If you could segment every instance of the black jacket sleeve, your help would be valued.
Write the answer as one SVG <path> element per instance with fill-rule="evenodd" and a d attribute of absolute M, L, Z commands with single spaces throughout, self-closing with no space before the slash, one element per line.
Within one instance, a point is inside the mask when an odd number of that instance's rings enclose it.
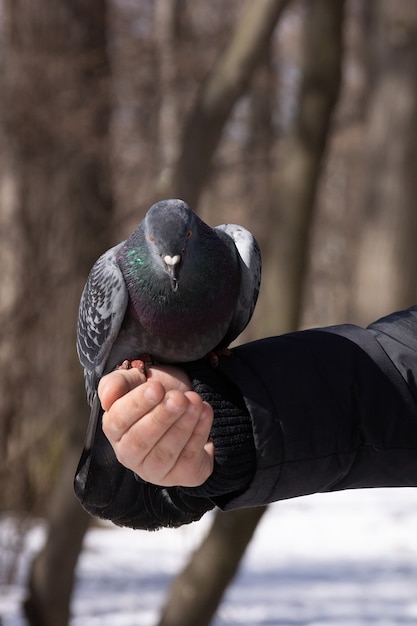
<path fill-rule="evenodd" d="M 257 469 L 247 490 L 236 498 L 232 498 L 224 505 L 225 509 L 266 504 L 278 500 L 312 493 L 353 488 L 400 486 L 417 486 L 417 306 L 406 311 L 393 314 L 376 322 L 366 329 L 348 325 L 298 332 L 245 345 L 234 350 L 232 359 L 222 361 L 221 369 L 241 390 L 252 418 L 257 457 Z"/>

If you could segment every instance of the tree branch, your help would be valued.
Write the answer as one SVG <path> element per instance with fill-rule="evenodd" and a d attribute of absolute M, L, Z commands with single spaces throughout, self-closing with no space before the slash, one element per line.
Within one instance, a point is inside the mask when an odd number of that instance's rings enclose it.
<path fill-rule="evenodd" d="M 237 100 L 244 93 L 251 78 L 267 47 L 279 17 L 289 0 L 259 0 L 255 2 L 249 0 L 245 7 L 230 44 L 215 64 L 202 86 L 184 126 L 180 153 L 173 176 L 172 185 L 173 194 L 186 200 L 195 208 L 204 183 L 207 179 L 213 154 L 219 142 L 223 128 Z"/>

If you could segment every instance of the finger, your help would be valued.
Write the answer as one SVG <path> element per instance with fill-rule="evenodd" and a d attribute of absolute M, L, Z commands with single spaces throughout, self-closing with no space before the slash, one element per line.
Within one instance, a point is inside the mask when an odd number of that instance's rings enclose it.
<path fill-rule="evenodd" d="M 119 456 L 119 460 L 123 463 L 136 458 L 136 463 L 141 464 L 148 455 L 155 461 L 156 471 L 160 474 L 165 472 L 164 468 L 172 457 L 176 454 L 177 447 L 183 444 L 184 440 L 190 436 L 189 432 L 199 417 L 193 406 L 189 412 L 189 402 L 182 392 L 171 390 L 165 394 L 161 401 L 150 410 L 140 420 L 133 424 L 125 432 L 116 451 Z M 176 423 L 185 416 L 180 426 Z"/>
<path fill-rule="evenodd" d="M 159 477 L 169 471 L 174 461 L 171 460 L 176 446 L 180 436 L 175 427 L 171 432 L 170 430 L 176 422 L 187 409 L 188 401 L 183 394 L 176 392 L 166 393 L 162 401 L 122 434 L 118 441 L 113 441 L 112 444 L 119 462 L 138 474 L 144 479 L 150 482 L 158 482 Z M 149 471 L 142 469 L 145 461 L 149 456 Z"/>
<path fill-rule="evenodd" d="M 199 419 L 193 431 L 193 441 L 190 440 L 189 444 L 199 447 L 204 445 L 209 439 L 214 416 L 213 410 L 209 403 L 202 401 L 200 397 L 194 392 L 187 392 L 186 395 L 191 402 L 197 403 L 200 407 L 200 412 Z"/>
<path fill-rule="evenodd" d="M 159 383 L 150 381 L 134 388 L 115 400 L 108 410 L 103 414 L 103 431 L 113 445 L 121 440 L 121 439 L 133 426 L 148 414 L 163 400 L 165 393 L 164 387 Z"/>
<path fill-rule="evenodd" d="M 106 412 L 117 399 L 126 394 L 133 389 L 146 381 L 146 375 L 138 370 L 136 367 L 131 369 L 121 370 L 116 370 L 102 377 L 98 386 L 98 394 L 103 408 Z"/>
<path fill-rule="evenodd" d="M 171 472 L 172 478 L 171 483 L 167 486 L 180 485 L 186 487 L 195 487 L 200 485 L 205 482 L 212 473 L 214 468 L 214 446 L 212 440 L 209 438 L 213 420 L 213 409 L 206 403 L 204 403 L 203 409 L 191 436 L 184 447 L 179 457 L 175 467 Z M 170 479 L 171 475 L 166 478 Z"/>
<path fill-rule="evenodd" d="M 188 403 L 185 410 L 152 448 L 144 460 L 141 469 L 141 475 L 145 480 L 166 486 L 178 485 L 189 486 L 194 486 L 203 482 L 212 470 L 210 458 L 206 458 L 208 453 L 205 449 L 209 435 L 212 421 L 212 408 L 207 404 L 202 402 L 196 393 L 186 394 Z"/>

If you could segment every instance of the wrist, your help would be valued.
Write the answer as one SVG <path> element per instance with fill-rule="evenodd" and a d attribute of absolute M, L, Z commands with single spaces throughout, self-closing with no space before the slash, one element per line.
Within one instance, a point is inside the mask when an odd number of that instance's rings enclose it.
<path fill-rule="evenodd" d="M 256 468 L 256 455 L 251 418 L 239 389 L 220 372 L 212 368 L 205 360 L 192 363 L 187 363 L 184 367 L 190 377 L 193 388 L 202 398 L 212 406 L 214 413 L 213 423 L 210 435 L 214 445 L 214 463 L 213 472 L 201 486 L 191 489 L 186 489 L 187 493 L 212 498 L 215 502 L 217 497 L 223 500 L 245 490 L 251 481 Z"/>

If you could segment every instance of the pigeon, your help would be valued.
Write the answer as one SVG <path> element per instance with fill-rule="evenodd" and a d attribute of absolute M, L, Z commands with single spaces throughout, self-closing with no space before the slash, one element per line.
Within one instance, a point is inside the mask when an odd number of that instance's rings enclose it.
<path fill-rule="evenodd" d="M 261 257 L 259 247 L 253 235 L 241 226 L 229 223 L 211 228 L 181 199 L 169 199 L 158 202 L 151 207 L 130 237 L 105 252 L 93 266 L 81 296 L 77 332 L 77 351 L 84 373 L 87 398 L 92 408 L 84 447 L 74 481 L 75 492 L 85 508 L 101 516 L 116 499 L 124 474 L 101 428 L 102 409 L 97 394 L 98 385 L 102 376 L 118 367 L 151 359 L 152 363 L 185 363 L 200 359 L 211 353 L 221 353 L 247 327 L 255 307 L 261 282 Z"/>
<path fill-rule="evenodd" d="M 151 355 L 152 361 L 160 363 L 178 363 L 198 360 L 209 353 L 226 347 L 244 330 L 252 316 L 258 296 L 261 276 L 261 259 L 258 245 L 252 234 L 242 226 L 226 224 L 212 228 L 199 218 L 185 202 L 175 199 L 159 201 L 149 209 L 144 219 L 129 238 L 105 252 L 93 266 L 82 294 L 79 311 L 77 338 L 77 351 L 84 373 L 88 401 L 92 405 L 101 376 L 127 360 L 141 359 L 141 355 Z"/>

